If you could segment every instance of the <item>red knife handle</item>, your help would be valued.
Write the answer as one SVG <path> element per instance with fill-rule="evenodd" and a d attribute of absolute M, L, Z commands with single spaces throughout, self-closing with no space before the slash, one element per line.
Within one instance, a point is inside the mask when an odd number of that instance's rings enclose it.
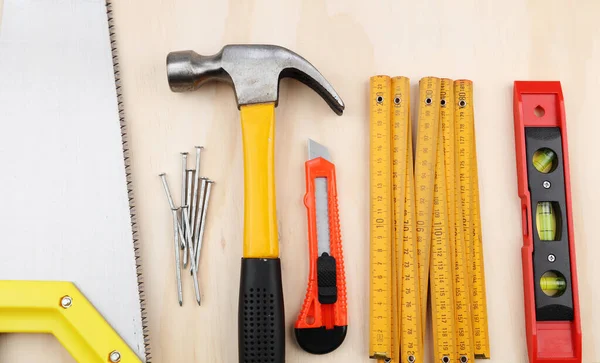
<path fill-rule="evenodd" d="M 530 363 L 578 363 L 582 362 L 581 349 L 581 332 L 574 236 L 571 209 L 570 178 L 565 109 L 560 82 L 542 82 L 516 81 L 514 85 L 514 121 L 518 191 L 521 202 L 523 237 L 522 258 L 526 335 Z M 557 206 L 556 215 L 561 218 L 556 223 L 556 232 L 553 238 L 542 237 L 535 214 L 538 206 L 549 202 Z M 542 275 L 549 271 L 562 274 L 565 288 L 561 295 L 547 296 L 542 287 Z M 557 159 L 553 170 L 541 170 L 536 167 L 533 159 L 536 151 L 549 148 Z"/>
<path fill-rule="evenodd" d="M 337 348 L 344 340 L 347 328 L 347 301 L 343 254 L 339 218 L 335 170 L 335 165 L 323 158 L 319 157 L 305 162 L 306 190 L 304 202 L 307 209 L 308 225 L 309 259 L 309 275 L 306 296 L 300 313 L 295 324 L 296 338 L 299 344 L 304 350 L 316 354 L 327 353 Z M 318 249 L 315 190 L 315 178 L 327 178 L 330 245 L 331 258 L 327 258 L 324 269 L 332 268 L 331 263 L 335 262 L 335 298 L 331 301 L 331 294 L 327 294 L 327 298 L 319 294 L 320 284 L 323 289 L 323 281 L 327 280 L 327 276 L 333 276 L 332 271 L 319 271 L 319 260 L 328 256 L 318 256 Z M 320 273 L 327 275 L 324 279 Z"/>

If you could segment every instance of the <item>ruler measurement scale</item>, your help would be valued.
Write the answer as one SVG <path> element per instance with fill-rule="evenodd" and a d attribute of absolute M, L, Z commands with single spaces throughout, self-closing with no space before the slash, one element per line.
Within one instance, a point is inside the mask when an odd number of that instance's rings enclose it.
<path fill-rule="evenodd" d="M 420 80 L 419 85 L 419 112 L 417 130 L 417 138 L 415 168 L 414 178 L 415 182 L 417 249 L 420 286 L 420 304 L 422 319 L 423 337 L 426 324 L 427 298 L 429 274 L 433 197 L 433 188 L 439 117 L 440 78 L 427 77 Z"/>
<path fill-rule="evenodd" d="M 402 306 L 401 357 L 401 362 L 411 363 L 412 362 L 422 362 L 423 350 L 422 330 L 423 331 L 420 308 L 420 299 L 417 256 L 417 247 L 415 217 L 415 203 L 412 142 L 412 129 L 410 119 L 409 120 L 407 133 L 408 137 L 407 148 L 405 190 L 404 228 L 403 243 L 403 252 L 404 256 L 402 268 L 403 279 L 402 298 Z"/>
<path fill-rule="evenodd" d="M 370 282 L 370 347 L 369 354 L 371 358 L 386 361 L 391 361 L 392 331 L 392 319 L 391 312 L 392 293 L 391 256 L 393 223 L 391 205 L 391 156 L 390 93 L 391 81 L 389 76 L 375 76 L 370 79 L 370 193 L 371 202 L 370 213 Z"/>
<path fill-rule="evenodd" d="M 402 278 L 403 251 L 402 249 L 404 230 L 405 183 L 406 179 L 408 134 L 407 132 L 409 124 L 410 80 L 405 77 L 393 77 L 391 81 L 392 109 L 391 117 L 392 133 L 392 176 L 394 232 L 393 237 L 393 272 L 394 295 L 392 306 L 392 312 L 394 328 L 392 351 L 393 361 L 400 361 L 400 337 L 402 329 L 402 321 L 401 316 L 403 279 Z"/>
<path fill-rule="evenodd" d="M 450 237 L 451 231 L 448 220 L 447 190 L 446 188 L 442 131 L 440 122 L 436 155 L 434 191 L 430 273 L 431 299 L 434 354 L 434 361 L 445 363 L 456 362 L 455 318 L 453 261 L 454 249 Z"/>
<path fill-rule="evenodd" d="M 463 229 L 467 256 L 471 304 L 471 317 L 472 321 L 474 354 L 475 358 L 490 358 L 488 326 L 487 321 L 487 309 L 483 260 L 483 250 L 480 229 L 481 225 L 479 209 L 479 197 L 474 129 L 473 96 L 473 86 L 471 81 L 465 80 L 458 80 L 454 82 L 455 94 L 455 118 L 457 129 L 457 143 L 459 159 L 459 167 L 461 198 L 461 206 L 463 210 Z"/>
<path fill-rule="evenodd" d="M 446 171 L 446 184 L 448 207 L 448 218 L 450 230 L 454 232 L 450 234 L 454 251 L 454 267 L 455 333 L 457 356 L 460 363 L 472 362 L 474 358 L 472 340 L 472 330 L 470 298 L 470 291 L 468 279 L 468 267 L 466 263 L 466 250 L 464 244 L 462 224 L 462 210 L 460 201 L 459 176 L 456 160 L 458 159 L 457 150 L 455 146 L 454 117 L 454 96 L 453 81 L 449 79 L 442 79 L 441 83 L 440 120 L 442 127 L 445 173 Z"/>

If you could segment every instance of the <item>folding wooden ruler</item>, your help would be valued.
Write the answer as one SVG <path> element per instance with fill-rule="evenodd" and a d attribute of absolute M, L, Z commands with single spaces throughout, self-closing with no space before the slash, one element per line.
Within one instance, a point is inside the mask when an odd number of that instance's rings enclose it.
<path fill-rule="evenodd" d="M 457 362 L 464 363 L 489 356 L 485 291 L 479 209 L 471 82 L 425 77 L 419 83 L 417 139 L 414 174 L 409 99 L 409 79 L 402 77 L 375 76 L 371 80 L 371 335 L 370 357 L 386 362 L 422 362 L 428 286 L 431 290 L 435 361 L 444 363 Z"/>
<path fill-rule="evenodd" d="M 516 147 L 516 160 L 518 179 L 518 192 L 521 199 L 523 234 L 522 258 L 527 342 L 530 363 L 580 363 L 582 359 L 581 330 L 573 228 L 571 211 L 570 178 L 565 109 L 560 82 L 533 82 L 517 81 L 514 85 L 514 124 Z"/>

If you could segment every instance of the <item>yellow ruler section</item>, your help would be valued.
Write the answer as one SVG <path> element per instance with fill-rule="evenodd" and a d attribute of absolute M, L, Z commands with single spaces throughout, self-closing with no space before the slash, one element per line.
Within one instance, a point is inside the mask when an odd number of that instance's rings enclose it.
<path fill-rule="evenodd" d="M 393 213 L 394 227 L 392 257 L 393 294 L 392 313 L 393 328 L 392 349 L 392 357 L 395 362 L 399 361 L 400 353 L 400 344 L 399 339 L 401 330 L 402 280 L 402 272 L 403 254 L 402 250 L 404 218 L 405 187 L 407 160 L 407 133 L 409 121 L 410 85 L 409 79 L 405 77 L 393 77 L 391 81 L 391 87 L 392 107 L 391 111 L 392 139 L 392 171 Z"/>
<path fill-rule="evenodd" d="M 469 87 L 466 88 L 467 103 L 466 107 L 470 113 L 470 120 L 472 140 L 472 176 L 473 184 L 472 188 L 473 212 L 472 218 L 473 226 L 472 275 L 472 307 L 473 325 L 475 341 L 475 358 L 490 359 L 489 335 L 488 328 L 487 305 L 485 278 L 481 224 L 478 174 L 474 117 L 473 94 L 473 86 L 471 82 Z"/>
<path fill-rule="evenodd" d="M 454 285 L 456 340 L 456 348 L 460 363 L 473 362 L 474 358 L 473 352 L 470 295 L 468 268 L 466 260 L 466 252 L 464 241 L 462 223 L 462 210 L 460 200 L 460 183 L 458 170 L 456 162 L 458 158 L 455 146 L 454 117 L 454 96 L 453 81 L 449 79 L 441 79 L 441 96 L 440 121 L 442 125 L 444 157 L 448 206 L 448 217 L 450 228 L 453 232 L 450 236 L 454 249 Z"/>
<path fill-rule="evenodd" d="M 402 328 L 400 340 L 401 342 L 401 357 L 400 362 L 408 363 L 417 362 L 423 362 L 423 348 L 422 331 L 423 331 L 420 308 L 420 300 L 417 255 L 417 247 L 415 217 L 415 203 L 413 161 L 412 132 L 411 122 L 409 120 L 407 134 L 408 137 L 406 167 L 404 221 L 403 249 L 402 282 Z"/>
<path fill-rule="evenodd" d="M 452 232 L 448 220 L 447 192 L 444 165 L 444 156 L 442 132 L 440 123 L 438 141 L 436 154 L 432 230 L 430 277 L 434 355 L 434 361 L 445 363 L 456 362 L 456 356 L 454 293 L 454 286 L 453 282 L 454 274 L 454 249 L 451 242 L 450 236 Z"/>
<path fill-rule="evenodd" d="M 387 76 L 375 76 L 370 78 L 370 225 L 370 341 L 369 356 L 374 359 L 390 361 L 392 357 L 392 318 L 391 314 L 392 298 L 392 239 L 393 215 L 391 206 L 392 194 L 391 161 L 391 137 L 392 133 L 390 120 L 391 94 L 391 79 Z"/>
<path fill-rule="evenodd" d="M 435 163 L 438 133 L 440 100 L 440 78 L 427 77 L 420 80 L 419 85 L 419 111 L 417 129 L 415 171 L 414 175 L 415 179 L 417 248 L 420 289 L 420 303 L 422 322 L 426 322 L 427 300 L 429 273 L 432 216 L 433 194 Z M 422 324 L 423 330 L 427 324 Z"/>
<path fill-rule="evenodd" d="M 467 255 L 469 279 L 471 292 L 471 311 L 473 334 L 474 358 L 490 358 L 489 339 L 487 317 L 487 309 L 483 257 L 483 249 L 481 237 L 481 224 L 479 208 L 479 196 L 475 140 L 474 127 L 473 98 L 473 86 L 470 80 L 459 80 L 454 82 L 455 102 L 455 119 L 457 134 L 457 141 L 459 164 L 460 186 L 464 236 Z"/>

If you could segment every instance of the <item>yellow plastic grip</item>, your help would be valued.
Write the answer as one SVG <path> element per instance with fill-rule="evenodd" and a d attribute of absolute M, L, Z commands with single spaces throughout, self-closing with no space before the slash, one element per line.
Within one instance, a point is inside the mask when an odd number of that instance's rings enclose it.
<path fill-rule="evenodd" d="M 111 362 L 111 353 L 114 358 L 120 357 L 119 363 L 141 363 L 140 359 L 118 335 L 77 288 L 71 282 L 11 281 L 0 281 L 0 333 L 52 333 L 78 363 L 104 363 Z"/>
<path fill-rule="evenodd" d="M 277 258 L 279 254 L 278 234 L 277 230 L 274 170 L 274 130 L 275 108 L 274 102 L 264 104 L 246 105 L 240 107 L 243 143 L 244 163 L 244 243 L 243 258 Z"/>

